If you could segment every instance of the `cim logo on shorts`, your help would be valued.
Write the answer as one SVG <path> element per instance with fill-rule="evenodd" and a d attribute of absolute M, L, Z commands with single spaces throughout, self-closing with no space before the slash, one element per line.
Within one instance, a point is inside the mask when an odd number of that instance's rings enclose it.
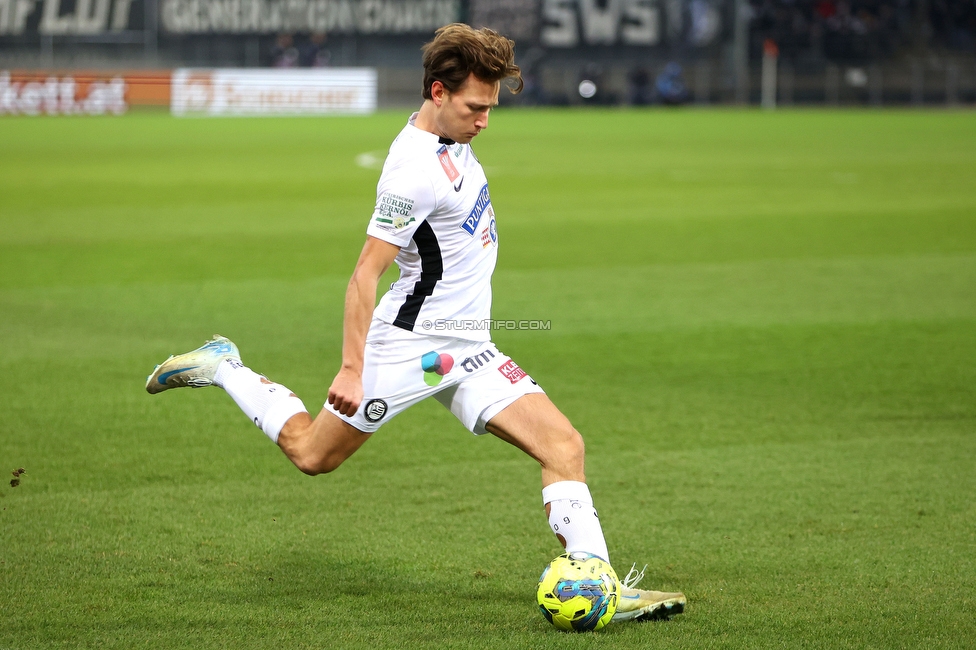
<path fill-rule="evenodd" d="M 510 359 L 498 368 L 499 372 L 509 380 L 513 385 L 527 376 L 527 373 L 518 366 L 513 360 Z"/>
<path fill-rule="evenodd" d="M 387 413 L 388 407 L 387 403 L 381 399 L 372 399 L 365 405 L 364 412 L 364 416 L 367 421 L 375 423 L 382 419 L 385 415 Z"/>
<path fill-rule="evenodd" d="M 486 182 L 481 189 L 475 204 L 468 216 L 462 223 L 460 227 L 470 235 L 474 236 L 481 218 L 486 209 L 490 210 L 490 205 L 491 201 L 488 189 L 488 185 Z"/>
<path fill-rule="evenodd" d="M 430 386 L 437 386 L 442 380 L 443 376 L 450 372 L 454 365 L 454 360 L 451 355 L 444 353 L 439 353 L 434 351 L 426 353 L 422 356 L 421 361 L 422 368 L 424 372 L 424 382 Z"/>
<path fill-rule="evenodd" d="M 488 363 L 489 360 L 495 356 L 491 349 L 487 349 L 471 357 L 466 358 L 460 363 L 460 367 L 464 369 L 467 373 L 473 372 Z"/>

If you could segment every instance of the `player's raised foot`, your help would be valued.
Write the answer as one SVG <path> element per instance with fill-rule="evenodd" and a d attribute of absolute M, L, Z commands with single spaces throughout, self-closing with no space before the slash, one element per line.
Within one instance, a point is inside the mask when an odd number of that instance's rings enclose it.
<path fill-rule="evenodd" d="M 156 367 L 147 379 L 146 390 L 152 395 L 172 388 L 185 387 L 199 388 L 212 385 L 219 364 L 226 359 L 240 360 L 240 355 L 236 345 L 224 336 L 215 335 L 213 339 L 208 341 L 198 349 L 179 355 L 173 355 Z"/>
<path fill-rule="evenodd" d="M 687 603 L 685 595 L 679 592 L 664 592 L 638 589 L 634 586 L 644 577 L 644 570 L 636 571 L 636 564 L 621 581 L 621 587 L 616 612 L 612 618 L 613 622 L 633 620 L 644 620 L 667 619 L 672 615 L 682 613 Z"/>

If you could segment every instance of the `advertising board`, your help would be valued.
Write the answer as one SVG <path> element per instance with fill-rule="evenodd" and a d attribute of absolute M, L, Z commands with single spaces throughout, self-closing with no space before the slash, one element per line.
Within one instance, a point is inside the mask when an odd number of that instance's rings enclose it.
<path fill-rule="evenodd" d="M 172 77 L 171 112 L 177 116 L 234 116 L 289 115 L 366 114 L 375 112 L 377 101 L 377 74 L 374 68 L 271 69 L 203 69 L 185 68 L 175 70 Z"/>
<path fill-rule="evenodd" d="M 112 71 L 108 72 L 64 71 L 0 71 L 0 114 L 25 115 L 117 115 L 125 113 L 132 106 L 167 106 L 170 101 L 170 71 Z"/>

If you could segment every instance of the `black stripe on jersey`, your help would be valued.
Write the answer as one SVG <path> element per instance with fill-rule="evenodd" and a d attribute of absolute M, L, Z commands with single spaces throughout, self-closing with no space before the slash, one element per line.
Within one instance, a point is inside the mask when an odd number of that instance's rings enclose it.
<path fill-rule="evenodd" d="M 413 331 L 418 316 L 425 299 L 433 293 L 436 283 L 442 279 L 443 273 L 443 261 L 437 239 L 429 223 L 425 219 L 416 230 L 413 236 L 421 261 L 421 271 L 420 278 L 415 284 L 412 291 L 406 298 L 399 310 L 393 325 L 409 331 Z"/>

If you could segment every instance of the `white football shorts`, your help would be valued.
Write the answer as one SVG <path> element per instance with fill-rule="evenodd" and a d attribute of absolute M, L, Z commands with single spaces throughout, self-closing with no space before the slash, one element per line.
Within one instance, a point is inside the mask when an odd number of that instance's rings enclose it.
<path fill-rule="evenodd" d="M 544 392 L 516 363 L 497 349 L 493 343 L 419 334 L 373 319 L 368 333 L 364 353 L 363 385 L 364 398 L 356 414 L 351 417 L 332 412 L 359 430 L 371 433 L 404 410 L 427 397 L 433 396 L 453 413 L 467 429 L 477 435 L 487 433 L 485 426 L 490 419 L 523 395 Z"/>

